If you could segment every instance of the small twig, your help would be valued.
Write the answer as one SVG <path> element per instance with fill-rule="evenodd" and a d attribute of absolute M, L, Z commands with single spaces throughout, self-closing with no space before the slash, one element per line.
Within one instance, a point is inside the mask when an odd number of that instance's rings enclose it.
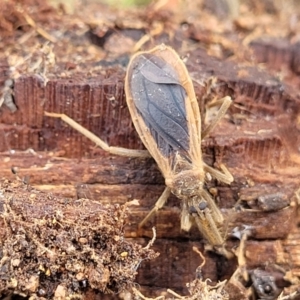
<path fill-rule="evenodd" d="M 178 294 L 172 290 L 171 289 L 167 289 L 167 292 L 171 294 L 177 298 L 179 299 L 183 299 L 186 298 Z"/>
<path fill-rule="evenodd" d="M 150 298 L 146 297 L 140 292 L 135 288 L 133 287 L 132 289 L 135 295 L 136 295 L 142 299 L 145 300 L 157 300 L 164 299 L 164 296 L 159 296 L 155 298 Z"/>
<path fill-rule="evenodd" d="M 57 41 L 57 39 L 56 38 L 52 36 L 43 29 L 41 27 L 37 26 L 35 22 L 26 12 L 21 9 L 20 10 L 20 11 L 23 15 L 28 25 L 29 25 L 33 28 L 42 36 L 46 39 L 53 43 L 56 43 Z"/>
<path fill-rule="evenodd" d="M 297 296 L 299 296 L 299 293 L 296 291 L 288 295 L 283 295 L 283 291 L 278 297 L 277 300 L 289 300 L 296 299 Z"/>
<path fill-rule="evenodd" d="M 203 255 L 200 251 L 196 246 L 192 246 L 194 247 L 192 248 L 194 252 L 196 252 L 201 257 L 203 261 L 201 265 L 199 267 L 200 269 L 205 265 L 206 261 L 205 257 Z"/>
<path fill-rule="evenodd" d="M 148 249 L 153 246 L 155 239 L 156 241 L 156 231 L 155 227 L 152 227 L 153 236 L 152 239 L 151 239 L 146 247 L 144 247 L 144 249 Z"/>

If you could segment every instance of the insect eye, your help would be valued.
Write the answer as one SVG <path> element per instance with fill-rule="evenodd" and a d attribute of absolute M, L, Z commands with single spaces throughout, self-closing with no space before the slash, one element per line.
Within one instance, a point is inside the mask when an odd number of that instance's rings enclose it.
<path fill-rule="evenodd" d="M 197 213 L 197 211 L 195 207 L 194 206 L 190 206 L 189 208 L 189 212 L 190 214 Z"/>
<path fill-rule="evenodd" d="M 203 201 L 199 203 L 199 209 L 201 210 L 205 210 L 207 207 L 207 202 L 205 201 Z"/>
<path fill-rule="evenodd" d="M 201 211 L 205 210 L 207 207 L 207 202 L 205 201 L 201 201 L 198 205 L 198 209 Z M 191 214 L 196 213 L 198 212 L 196 208 L 194 207 L 196 206 L 191 205 L 193 206 L 189 206 L 189 213 Z"/>

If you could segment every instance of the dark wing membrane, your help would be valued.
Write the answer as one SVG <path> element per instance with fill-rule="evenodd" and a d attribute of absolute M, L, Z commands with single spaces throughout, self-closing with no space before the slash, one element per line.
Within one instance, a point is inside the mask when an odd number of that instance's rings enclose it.
<path fill-rule="evenodd" d="M 166 157 L 174 156 L 177 151 L 189 160 L 188 154 L 190 141 L 186 113 L 185 102 L 187 95 L 185 90 L 180 83 L 176 73 L 172 67 L 159 57 L 149 54 L 145 54 L 138 57 L 131 78 L 131 86 L 132 98 L 138 112 L 149 129 L 162 155 Z"/>

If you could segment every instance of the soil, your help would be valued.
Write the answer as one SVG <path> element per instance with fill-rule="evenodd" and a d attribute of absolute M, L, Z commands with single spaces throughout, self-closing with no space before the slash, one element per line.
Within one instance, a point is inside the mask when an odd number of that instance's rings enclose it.
<path fill-rule="evenodd" d="M 110 294 L 130 290 L 134 285 L 137 269 L 144 260 L 154 259 L 158 254 L 150 249 L 124 239 L 124 227 L 130 204 L 124 206 L 116 205 L 103 205 L 98 202 L 85 199 L 79 199 L 75 201 L 65 198 L 59 198 L 47 193 L 41 192 L 18 180 L 11 182 L 7 180 L 1 180 L 0 187 L 1 226 L 0 285 L 1 296 L 12 293 L 31 297 L 31 299 L 80 299 L 91 289 Z"/>

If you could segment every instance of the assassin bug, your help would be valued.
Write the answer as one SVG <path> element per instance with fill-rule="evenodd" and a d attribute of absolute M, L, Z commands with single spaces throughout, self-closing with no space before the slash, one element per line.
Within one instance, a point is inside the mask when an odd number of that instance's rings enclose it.
<path fill-rule="evenodd" d="M 163 193 L 156 203 L 154 207 L 139 225 L 141 226 L 158 210 L 164 205 L 171 192 L 182 200 L 181 229 L 188 231 L 191 227 L 194 220 L 202 234 L 212 246 L 223 245 L 224 239 L 219 229 L 223 222 L 223 216 L 213 199 L 204 187 L 206 174 L 208 173 L 219 181 L 230 184 L 234 179 L 224 165 L 220 165 L 222 172 L 207 165 L 202 159 L 201 146 L 201 141 L 216 125 L 226 112 L 232 102 L 229 96 L 222 98 L 223 102 L 214 121 L 201 133 L 201 121 L 199 108 L 192 83 L 185 65 L 176 52 L 168 46 L 160 45 L 151 50 L 137 53 L 130 59 L 125 80 L 125 87 L 126 99 L 133 123 L 142 141 L 149 152 L 142 150 L 133 150 L 109 146 L 96 136 L 65 115 L 44 112 L 47 116 L 59 117 L 93 141 L 99 146 L 112 154 L 135 157 L 145 157 L 151 155 L 158 165 L 165 179 L 166 187 Z"/>

